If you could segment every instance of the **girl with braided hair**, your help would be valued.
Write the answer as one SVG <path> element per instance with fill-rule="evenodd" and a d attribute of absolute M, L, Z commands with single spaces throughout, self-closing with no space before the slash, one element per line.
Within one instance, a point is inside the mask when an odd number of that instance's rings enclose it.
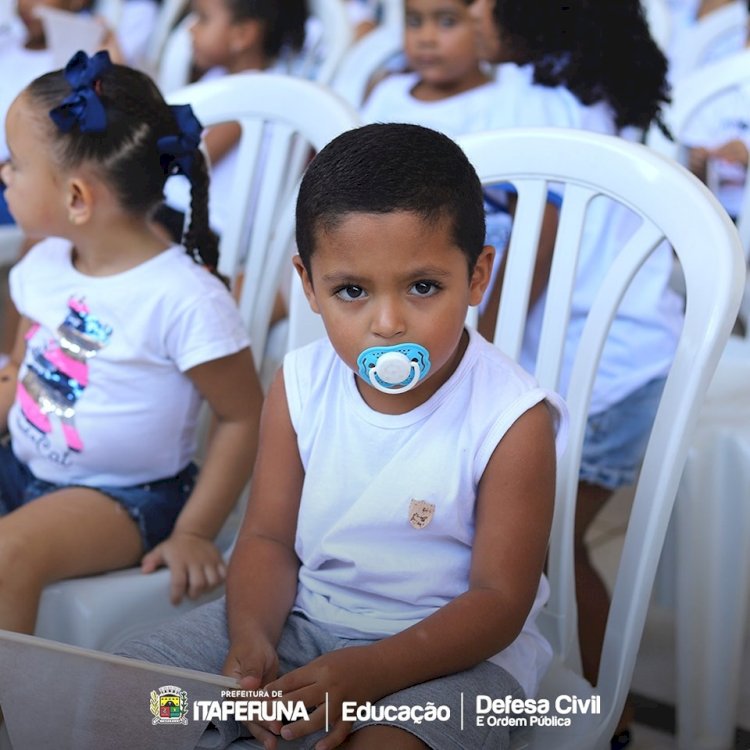
<path fill-rule="evenodd" d="M 228 290 L 216 276 L 217 244 L 207 225 L 207 169 L 199 149 L 201 126 L 188 106 L 169 108 L 150 79 L 138 71 L 111 63 L 106 51 L 89 58 L 79 51 L 64 69 L 36 78 L 13 102 L 5 126 L 12 159 L 2 170 L 11 212 L 27 235 L 39 241 L 13 269 L 9 286 L 22 320 L 11 362 L 0 374 L 0 415 L 5 436 L 0 447 L 0 628 L 33 633 L 40 593 L 49 582 L 140 564 L 145 574 L 165 564 L 171 570 L 171 600 L 194 597 L 223 581 L 223 560 L 213 541 L 246 482 L 254 460 L 261 395 L 244 326 Z M 193 185 L 191 223 L 182 245 L 169 246 L 153 231 L 152 213 L 161 200 L 166 179 L 177 172 L 186 175 Z M 198 409 L 205 398 L 218 423 L 200 472 L 194 463 Z"/>
<path fill-rule="evenodd" d="M 476 18 L 479 42 L 485 57 L 497 63 L 497 109 L 505 127 L 525 124 L 574 128 L 631 138 L 660 120 L 660 109 L 668 100 L 667 61 L 649 34 L 640 0 L 534 0 L 467 0 Z M 584 676 L 596 685 L 609 601 L 607 590 L 589 557 L 585 536 L 591 524 L 616 489 L 633 483 L 643 456 L 665 377 L 671 364 L 682 323 L 682 303 L 669 284 L 673 264 L 671 249 L 665 244 L 652 253 L 632 281 L 609 330 L 592 395 L 579 475 L 574 548 L 580 643 Z M 565 396 L 580 334 L 598 289 L 613 260 L 639 223 L 630 211 L 601 196 L 592 201 L 587 210 L 559 388 Z M 520 361 L 526 370 L 534 371 L 557 225 L 559 194 L 548 202 L 532 283 L 528 318 Z M 549 118 L 531 123 L 522 122 L 526 92 L 540 87 L 567 94 L 567 107 L 549 111 Z M 488 337 L 493 337 L 506 259 L 502 259 L 479 328 Z M 612 748 L 624 747 L 630 740 L 627 728 L 632 710 L 627 707 Z M 511 101 L 519 103 L 518 114 L 507 105 L 511 83 L 515 86 Z M 516 201 L 512 194 L 507 199 L 512 212 Z"/>

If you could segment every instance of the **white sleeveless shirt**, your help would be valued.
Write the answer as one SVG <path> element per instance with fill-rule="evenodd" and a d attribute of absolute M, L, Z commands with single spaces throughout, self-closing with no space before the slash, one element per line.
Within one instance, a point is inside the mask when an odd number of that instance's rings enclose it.
<path fill-rule="evenodd" d="M 477 333 L 470 330 L 470 342 L 459 365 L 445 384 L 424 404 L 405 414 L 390 415 L 371 410 L 357 390 L 354 373 L 340 360 L 326 338 L 288 354 L 284 361 L 286 394 L 305 474 L 294 547 L 301 563 L 295 609 L 340 637 L 376 639 L 393 635 L 417 623 L 468 590 L 478 484 L 496 446 L 513 423 L 532 406 L 546 399 L 556 416 L 558 454 L 564 443 L 567 424 L 566 408 L 558 396 L 539 388 L 534 379 Z M 529 616 L 518 639 L 492 659 L 517 679 L 529 696 L 534 694 L 549 662 L 551 650 L 534 623 L 549 593 L 546 579 L 542 578 Z"/>

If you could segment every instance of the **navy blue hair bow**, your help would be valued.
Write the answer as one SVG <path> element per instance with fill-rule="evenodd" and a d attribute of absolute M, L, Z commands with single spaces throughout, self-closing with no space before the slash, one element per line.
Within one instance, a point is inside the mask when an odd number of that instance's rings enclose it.
<path fill-rule="evenodd" d="M 189 104 L 183 105 L 172 105 L 170 108 L 174 115 L 179 133 L 172 135 L 164 136 L 158 139 L 157 143 L 162 167 L 167 175 L 176 174 L 183 174 L 190 180 L 196 152 L 200 145 L 201 135 L 203 128 Z"/>
<path fill-rule="evenodd" d="M 60 130 L 67 133 L 77 124 L 81 133 L 100 132 L 106 130 L 106 113 L 104 107 L 95 90 L 94 86 L 104 72 L 112 66 L 109 54 L 105 51 L 101 51 L 90 57 L 83 51 L 79 51 L 68 61 L 63 74 L 73 90 L 59 105 L 50 111 L 50 116 Z"/>

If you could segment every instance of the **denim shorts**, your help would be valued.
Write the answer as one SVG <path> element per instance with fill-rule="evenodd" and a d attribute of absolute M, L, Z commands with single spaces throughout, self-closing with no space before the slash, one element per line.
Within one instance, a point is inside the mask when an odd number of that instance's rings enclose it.
<path fill-rule="evenodd" d="M 121 505 L 138 526 L 141 535 L 144 552 L 148 551 L 169 536 L 180 513 L 193 489 L 198 470 L 194 463 L 190 463 L 175 476 L 137 485 L 122 487 L 103 486 L 89 487 L 109 497 Z M 76 484 L 69 485 L 50 482 L 36 478 L 25 464 L 18 460 L 8 440 L 0 444 L 0 517 L 42 496 L 56 491 L 84 485 Z"/>
<path fill-rule="evenodd" d="M 658 378 L 650 381 L 601 413 L 594 414 L 588 418 L 584 439 L 579 477 L 581 481 L 614 490 L 634 483 L 645 452 L 647 442 L 666 378 Z"/>

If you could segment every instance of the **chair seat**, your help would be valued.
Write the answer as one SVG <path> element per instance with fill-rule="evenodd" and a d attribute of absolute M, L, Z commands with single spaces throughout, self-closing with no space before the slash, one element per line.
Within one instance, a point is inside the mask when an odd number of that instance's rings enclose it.
<path fill-rule="evenodd" d="M 78 646 L 111 652 L 128 639 L 150 631 L 157 625 L 181 613 L 220 596 L 224 587 L 218 587 L 197 600 L 185 600 L 176 607 L 169 602 L 169 570 L 162 569 L 148 575 L 142 574 L 138 568 L 130 568 L 101 575 L 61 581 L 46 587 L 41 600 L 35 634 L 41 637 L 61 641 Z M 131 611 L 137 602 L 138 617 L 133 619 Z M 123 627 L 123 622 L 131 625 Z"/>

